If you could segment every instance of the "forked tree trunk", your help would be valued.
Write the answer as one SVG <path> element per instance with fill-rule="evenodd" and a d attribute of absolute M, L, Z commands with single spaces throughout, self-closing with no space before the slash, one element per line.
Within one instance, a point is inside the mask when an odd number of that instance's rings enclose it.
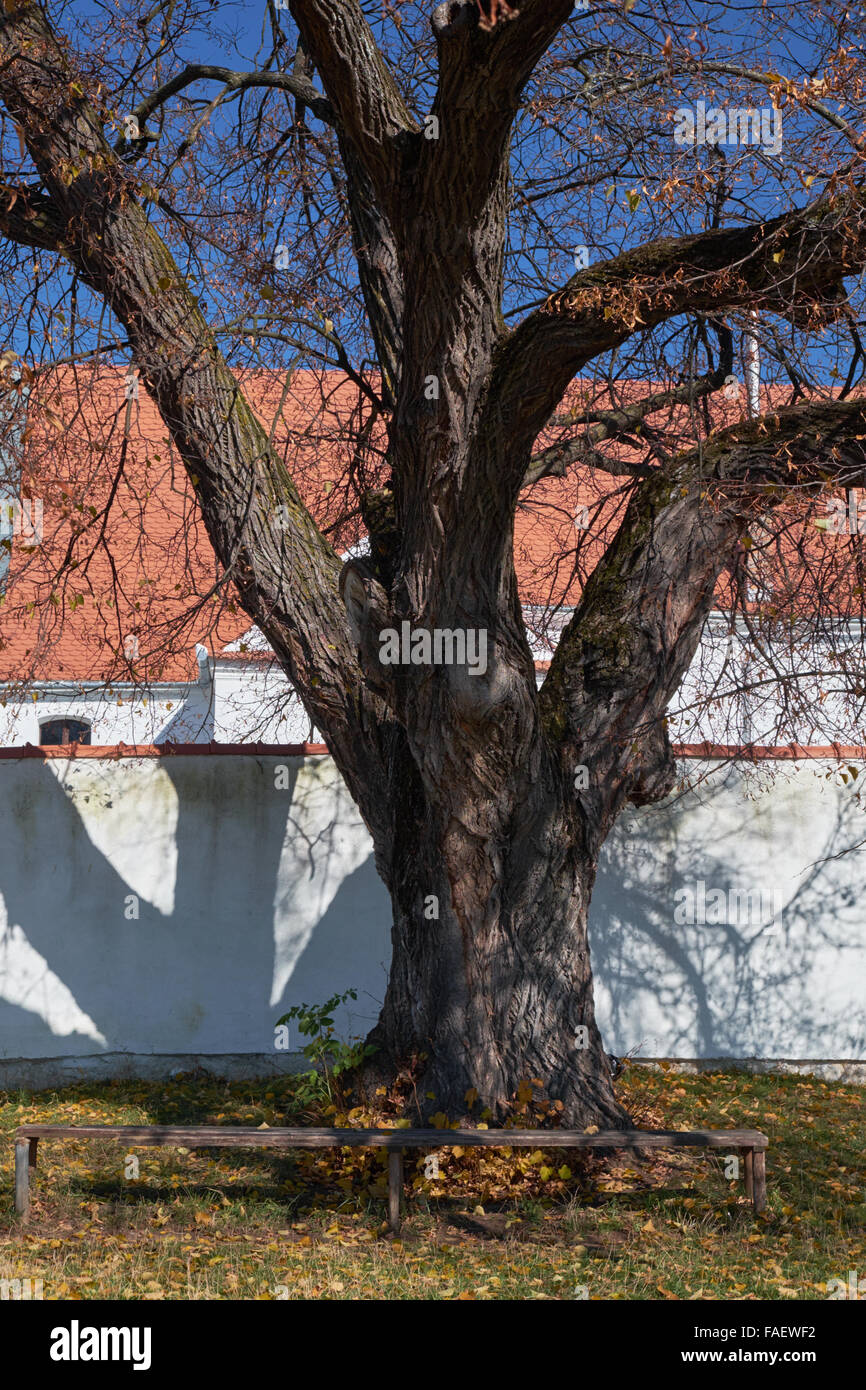
<path fill-rule="evenodd" d="M 58 252 L 123 325 L 136 363 L 187 468 L 215 553 L 252 621 L 258 623 L 331 750 L 374 838 L 376 859 L 394 903 L 393 962 L 372 1069 L 388 1082 L 423 1053 L 415 1079 L 420 1111 L 467 1115 L 469 1090 L 501 1122 L 521 1082 L 538 1078 L 566 1126 L 623 1125 L 594 1018 L 586 919 L 600 843 L 624 801 L 656 801 L 670 789 L 673 763 L 663 715 L 693 657 L 719 575 L 751 519 L 754 496 L 738 484 L 760 481 L 762 505 L 795 484 L 857 483 L 866 465 L 862 400 L 802 404 L 720 432 L 636 477 L 622 525 L 594 568 L 537 697 L 513 565 L 513 520 L 536 442 L 577 374 L 628 339 L 682 315 L 708 316 L 747 306 L 810 325 L 831 321 L 845 301 L 844 282 L 866 259 L 862 191 L 838 192 L 772 220 L 654 242 L 579 272 L 509 331 L 501 312 L 511 177 L 510 133 L 532 72 L 573 9 L 570 0 L 518 0 L 509 9 L 461 0 L 436 5 L 431 18 L 436 47 L 435 135 L 414 117 L 357 4 L 290 0 L 302 41 L 287 89 L 338 132 L 362 290 L 380 359 L 382 396 L 389 418 L 389 485 L 359 499 L 371 539 L 371 566 L 340 566 L 221 353 L 195 296 L 148 217 L 153 190 L 108 141 L 101 99 L 54 34 L 42 6 L 7 1 L 0 11 L 0 99 L 27 146 L 40 182 L 6 187 L 0 230 L 26 246 Z M 382 669 L 377 653 L 381 630 L 407 620 L 417 627 L 484 631 L 492 643 L 488 673 Z M 594 441 L 638 438 L 643 415 L 628 409 L 576 419 L 573 460 L 594 465 Z M 577 805 L 568 762 L 591 765 L 592 782 Z M 689 380 L 667 398 L 670 405 L 698 399 Z M 312 66 L 326 89 L 322 97 L 305 74 Z"/>

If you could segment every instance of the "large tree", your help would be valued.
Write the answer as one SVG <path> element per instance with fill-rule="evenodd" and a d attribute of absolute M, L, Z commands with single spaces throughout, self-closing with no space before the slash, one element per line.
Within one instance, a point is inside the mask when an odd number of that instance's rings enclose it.
<path fill-rule="evenodd" d="M 714 38 L 713 10 L 577 10 L 570 0 L 452 0 L 419 17 L 417 6 L 306 0 L 261 9 L 270 40 L 246 67 L 182 59 L 184 34 L 208 33 L 207 5 L 157 5 L 73 15 L 25 0 L 5 0 L 0 15 L 0 95 L 5 117 L 0 229 L 11 245 L 53 254 L 77 288 L 104 305 L 185 462 L 216 557 L 324 736 L 373 837 L 377 866 L 393 900 L 393 959 L 371 1069 L 386 1080 L 410 1069 L 422 1107 L 463 1116 L 470 1091 L 501 1121 L 522 1080 L 538 1077 L 570 1125 L 623 1125 L 595 1020 L 586 920 L 600 848 L 621 808 L 666 797 L 676 778 L 665 713 L 692 662 L 723 573 L 736 574 L 745 536 L 793 495 L 863 482 L 866 402 L 851 391 L 860 349 L 849 284 L 866 260 L 861 134 L 833 97 L 834 83 L 860 93 L 847 15 L 816 23 L 811 61 L 789 50 L 794 77 L 754 69 Z M 371 556 L 342 564 L 240 386 L 231 353 L 205 304 L 231 265 L 256 283 L 253 225 L 263 237 L 277 221 L 298 265 L 291 294 L 265 286 L 266 325 L 239 316 L 235 335 L 300 347 L 301 324 L 317 333 L 369 411 L 353 441 L 382 465 L 352 473 Z M 520 605 L 513 552 L 515 514 L 535 487 L 575 466 L 598 470 L 627 488 L 616 526 L 594 558 L 540 691 Z M 792 125 L 784 168 L 762 146 L 746 189 L 717 146 L 678 148 L 670 139 L 673 107 L 719 89 L 733 106 L 751 91 Z M 792 389 L 774 411 L 720 426 L 708 406 L 734 374 L 735 338 L 754 313 Z M 458 664 L 383 664 L 381 634 L 404 624 L 487 635 L 486 671 Z M 235 102 L 238 151 L 258 208 L 220 203 L 221 163 L 197 155 L 217 129 L 226 161 L 235 159 L 225 112 Z M 840 354 L 840 323 L 849 341 L 845 390 L 814 390 L 814 346 Z M 198 293 L 170 247 L 195 238 L 210 291 Z M 569 191 L 592 192 L 595 236 L 556 208 Z M 550 277 L 580 228 L 596 249 L 557 285 Z M 572 383 L 593 378 L 604 388 L 595 404 L 574 409 Z M 784 24 L 765 15 L 767 48 L 784 51 Z M 562 134 L 578 109 L 586 141 Z M 612 384 L 625 359 L 630 386 L 617 397 Z M 366 338 L 376 349 L 372 365 L 352 349 Z M 819 177 L 803 153 L 821 140 Z"/>

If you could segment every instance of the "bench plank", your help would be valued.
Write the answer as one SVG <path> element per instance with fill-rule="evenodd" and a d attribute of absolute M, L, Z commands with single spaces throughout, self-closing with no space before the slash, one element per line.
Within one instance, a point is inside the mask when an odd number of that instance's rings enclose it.
<path fill-rule="evenodd" d="M 132 1146 L 231 1147 L 288 1147 L 292 1148 L 377 1147 L 389 1149 L 450 1147 L 613 1148 L 661 1148 L 690 1147 L 766 1149 L 770 1140 L 757 1130 L 634 1131 L 618 1130 L 588 1134 L 573 1130 L 528 1130 L 512 1129 L 472 1130 L 299 1128 L 148 1126 L 85 1126 L 23 1125 L 15 1133 L 23 1139 L 101 1139 L 127 1142 Z"/>

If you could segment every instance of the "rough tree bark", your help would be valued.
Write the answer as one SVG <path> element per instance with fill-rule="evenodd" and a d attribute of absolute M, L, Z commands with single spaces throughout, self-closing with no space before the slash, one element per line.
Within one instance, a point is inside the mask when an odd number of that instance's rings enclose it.
<path fill-rule="evenodd" d="M 819 421 L 794 410 L 741 428 L 639 481 L 614 543 L 599 565 L 564 636 L 540 696 L 521 614 L 512 554 L 514 511 L 521 488 L 533 480 L 532 446 L 577 370 L 641 326 L 750 303 L 793 317 L 826 318 L 840 302 L 842 274 L 866 260 L 863 196 L 856 190 L 764 224 L 659 242 L 578 274 L 511 334 L 500 315 L 510 132 L 525 82 L 573 6 L 572 0 L 530 0 L 480 11 L 475 0 L 440 5 L 431 16 L 439 60 L 438 140 L 423 138 L 354 0 L 294 0 L 291 8 L 325 96 L 303 74 L 296 92 L 320 118 L 334 123 L 345 165 L 360 274 L 391 416 L 389 489 L 365 500 L 373 558 L 340 568 L 238 388 L 189 289 L 148 219 L 134 171 L 115 159 L 97 114 L 37 5 L 9 0 L 0 19 L 0 98 L 22 131 L 43 185 L 39 192 L 17 188 L 0 220 L 7 237 L 61 252 L 125 325 L 138 365 L 188 469 L 216 553 L 326 739 L 373 836 L 377 865 L 393 899 L 393 963 L 370 1072 L 387 1079 L 413 1065 L 422 1111 L 466 1115 L 469 1090 L 501 1122 L 521 1081 L 538 1077 L 568 1125 L 623 1125 L 594 1016 L 587 916 L 600 847 L 622 804 L 658 799 L 672 786 L 672 761 L 663 714 L 695 651 L 717 580 L 748 520 L 750 480 L 790 482 L 792 467 L 821 464 L 851 481 L 862 468 L 862 411 L 848 403 L 827 404 Z M 382 665 L 381 633 L 405 622 L 417 629 L 486 633 L 487 669 L 473 675 L 465 665 Z"/>

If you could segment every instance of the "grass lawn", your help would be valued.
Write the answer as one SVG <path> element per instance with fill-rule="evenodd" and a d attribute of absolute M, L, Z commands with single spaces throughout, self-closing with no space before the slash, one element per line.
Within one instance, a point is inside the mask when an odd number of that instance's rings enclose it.
<path fill-rule="evenodd" d="M 134 1150 L 139 1175 L 116 1144 L 41 1143 L 30 1226 L 23 1232 L 14 1224 L 12 1131 L 18 1123 L 217 1123 L 250 1125 L 299 1123 L 290 1080 L 230 1084 L 186 1076 L 170 1083 L 100 1083 L 35 1094 L 0 1092 L 0 1278 L 41 1279 L 43 1299 L 574 1299 L 826 1300 L 828 1280 L 866 1274 L 866 1142 L 863 1089 L 804 1078 L 721 1073 L 687 1076 L 631 1066 L 617 1085 L 639 1128 L 754 1127 L 768 1133 L 768 1211 L 756 1221 L 739 1182 L 725 1179 L 725 1155 L 699 1151 L 664 1152 L 645 1162 L 626 1157 L 585 1167 L 562 1151 L 472 1151 L 439 1156 L 440 1178 L 426 1178 L 423 1154 L 406 1154 L 407 1184 L 413 1187 L 400 1240 L 384 1232 L 385 1155 L 374 1151 L 323 1152 Z"/>

